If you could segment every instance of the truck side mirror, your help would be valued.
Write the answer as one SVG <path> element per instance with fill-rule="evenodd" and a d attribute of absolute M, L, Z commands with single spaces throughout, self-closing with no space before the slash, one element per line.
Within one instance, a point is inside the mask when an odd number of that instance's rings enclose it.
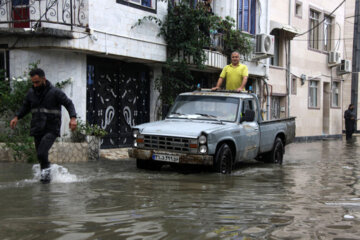
<path fill-rule="evenodd" d="M 254 121 L 255 117 L 255 111 L 249 109 L 247 110 L 246 110 L 244 115 L 241 119 L 241 122 L 247 121 L 245 122 L 250 122 Z"/>

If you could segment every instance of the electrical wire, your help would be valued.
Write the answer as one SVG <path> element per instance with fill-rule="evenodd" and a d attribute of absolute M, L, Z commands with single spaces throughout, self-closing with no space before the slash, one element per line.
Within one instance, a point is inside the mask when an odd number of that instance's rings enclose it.
<path fill-rule="evenodd" d="M 294 38 L 297 37 L 304 35 L 310 32 L 321 25 L 325 20 L 325 18 L 322 20 L 317 24 L 315 26 L 304 32 L 296 35 Z M 329 15 L 330 17 L 341 5 L 342 7 L 343 2 L 344 4 L 346 0 L 342 1 Z"/>

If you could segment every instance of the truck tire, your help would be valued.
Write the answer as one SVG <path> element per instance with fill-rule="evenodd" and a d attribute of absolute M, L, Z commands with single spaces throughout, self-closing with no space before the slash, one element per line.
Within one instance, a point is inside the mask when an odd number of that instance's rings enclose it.
<path fill-rule="evenodd" d="M 233 156 L 231 149 L 228 144 L 225 143 L 221 145 L 216 154 L 215 161 L 215 171 L 224 174 L 230 174 L 232 170 Z"/>
<path fill-rule="evenodd" d="M 284 148 L 282 140 L 280 138 L 276 138 L 274 144 L 274 146 L 272 150 L 266 157 L 266 161 L 270 163 L 282 164 L 283 160 Z"/>

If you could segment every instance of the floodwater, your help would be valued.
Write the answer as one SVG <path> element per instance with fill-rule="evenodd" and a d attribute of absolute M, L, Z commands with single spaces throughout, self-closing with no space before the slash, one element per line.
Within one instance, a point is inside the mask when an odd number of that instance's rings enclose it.
<path fill-rule="evenodd" d="M 53 182 L 49 184 L 39 184 L 39 165 L 12 163 L 0 163 L 0 239 L 48 239 L 69 240 L 92 239 L 271 239 L 360 239 L 360 182 L 359 138 L 351 142 L 338 140 L 291 144 L 287 146 L 283 166 L 254 162 L 249 162 L 241 165 L 230 176 L 205 171 L 181 173 L 168 169 L 157 172 L 136 169 L 134 160 L 102 161 L 88 163 L 53 165 Z"/>

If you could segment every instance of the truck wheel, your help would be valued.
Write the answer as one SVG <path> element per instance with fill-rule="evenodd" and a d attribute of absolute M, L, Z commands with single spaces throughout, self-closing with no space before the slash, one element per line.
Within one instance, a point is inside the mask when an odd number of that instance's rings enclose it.
<path fill-rule="evenodd" d="M 232 170 L 233 157 L 231 149 L 228 144 L 225 143 L 221 145 L 216 154 L 215 161 L 215 171 L 223 174 L 230 174 Z"/>
<path fill-rule="evenodd" d="M 282 164 L 283 160 L 284 148 L 282 141 L 280 138 L 276 138 L 274 144 L 273 150 L 269 153 L 267 161 L 271 163 Z"/>

